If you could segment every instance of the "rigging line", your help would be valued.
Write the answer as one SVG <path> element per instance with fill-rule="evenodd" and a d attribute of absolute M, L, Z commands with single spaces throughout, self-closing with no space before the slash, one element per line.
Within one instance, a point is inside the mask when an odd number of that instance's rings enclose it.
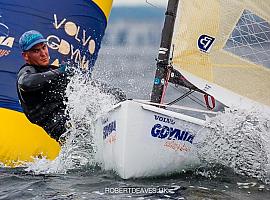
<path fill-rule="evenodd" d="M 178 98 L 171 102 L 167 103 L 167 105 L 171 105 L 183 99 L 195 91 L 193 90 L 189 90 L 189 91 Z"/>
<path fill-rule="evenodd" d="M 199 102 L 203 103 L 203 101 L 197 97 L 191 94 L 188 96 L 191 100 L 192 100 L 196 102 L 194 99 L 198 100 L 199 101 L 198 104 Z M 173 85 L 170 87 L 172 87 L 176 90 L 180 91 L 180 92 L 184 93 L 187 92 L 183 89 L 185 88 L 180 88 L 177 86 Z M 195 99 L 190 98 L 192 97 Z M 202 104 L 201 104 L 201 105 L 205 106 Z"/>
<path fill-rule="evenodd" d="M 158 6 L 157 6 L 150 2 L 148 1 L 150 0 L 145 0 L 146 3 L 153 7 L 158 8 L 162 8 Z"/>
<path fill-rule="evenodd" d="M 169 80 L 171 73 L 171 71 L 169 67 L 167 70 L 167 74 L 164 86 L 162 93 L 161 99 L 160 103 L 161 102 L 162 105 L 165 97 L 165 94 L 169 84 Z"/>
<path fill-rule="evenodd" d="M 204 108 L 205 108 L 205 106 L 204 102 L 197 97 L 191 94 L 187 96 L 190 100 L 191 98 L 191 100 Z M 170 86 L 174 88 L 174 89 L 179 91 L 180 92 L 184 93 L 185 92 L 183 88 L 180 88 L 174 85 L 172 85 Z"/>

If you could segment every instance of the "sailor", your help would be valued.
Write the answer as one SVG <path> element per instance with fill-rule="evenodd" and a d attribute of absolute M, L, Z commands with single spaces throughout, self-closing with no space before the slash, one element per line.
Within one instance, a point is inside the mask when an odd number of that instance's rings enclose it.
<path fill-rule="evenodd" d="M 42 34 L 35 30 L 31 30 L 24 33 L 19 39 L 19 43 L 25 63 L 20 69 L 18 73 L 17 86 L 18 95 L 21 105 L 26 116 L 31 122 L 38 125 L 44 129 L 50 136 L 58 141 L 60 136 L 66 131 L 66 123 L 68 119 L 68 115 L 64 112 L 66 107 L 64 103 L 65 99 L 65 91 L 68 81 L 69 74 L 67 69 L 67 65 L 62 65 L 60 68 L 49 64 L 50 58 L 46 39 L 44 38 Z"/>
<path fill-rule="evenodd" d="M 53 138 L 58 141 L 60 137 L 67 129 L 67 123 L 69 116 L 65 110 L 66 106 L 64 102 L 66 101 L 65 92 L 69 78 L 72 74 L 66 64 L 58 67 L 49 64 L 50 57 L 48 50 L 47 41 L 42 34 L 35 30 L 31 30 L 24 33 L 20 38 L 19 43 L 25 63 L 20 69 L 18 73 L 17 86 L 18 96 L 24 112 L 29 121 L 40 126 Z M 94 80 L 90 83 L 94 86 L 99 88 L 101 92 L 115 96 L 116 102 L 118 102 L 126 100 L 126 96 L 121 89 L 113 87 L 107 84 Z"/>

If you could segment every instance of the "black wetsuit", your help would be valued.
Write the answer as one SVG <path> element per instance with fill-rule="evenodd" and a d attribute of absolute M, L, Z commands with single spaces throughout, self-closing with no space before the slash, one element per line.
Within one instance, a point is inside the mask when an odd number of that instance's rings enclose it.
<path fill-rule="evenodd" d="M 51 65 L 45 68 L 43 67 L 26 64 L 27 65 L 22 66 L 18 73 L 18 79 L 17 83 L 18 95 L 20 102 L 24 112 L 27 117 L 31 122 L 40 126 L 54 139 L 58 140 L 61 135 L 65 132 L 66 128 L 65 124 L 69 116 L 65 112 L 66 107 L 64 103 L 65 99 L 65 91 L 68 81 L 67 75 L 55 67 Z"/>

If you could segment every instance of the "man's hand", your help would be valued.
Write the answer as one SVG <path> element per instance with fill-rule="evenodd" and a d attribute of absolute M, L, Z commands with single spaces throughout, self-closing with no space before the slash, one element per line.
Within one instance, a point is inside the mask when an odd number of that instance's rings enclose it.
<path fill-rule="evenodd" d="M 63 63 L 58 67 L 60 68 L 58 68 L 61 73 L 64 73 L 70 76 L 72 76 L 73 75 L 75 71 L 75 67 L 73 66 L 69 66 L 71 65 L 67 63 Z"/>
<path fill-rule="evenodd" d="M 65 73 L 67 70 L 67 65 L 68 67 L 67 63 L 62 63 L 64 64 L 59 65 L 59 71 L 63 73 Z"/>

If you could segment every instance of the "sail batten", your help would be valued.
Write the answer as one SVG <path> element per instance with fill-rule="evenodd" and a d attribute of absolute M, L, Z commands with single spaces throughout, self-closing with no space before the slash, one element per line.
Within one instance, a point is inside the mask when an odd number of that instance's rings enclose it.
<path fill-rule="evenodd" d="M 182 0 L 179 6 L 175 32 L 173 38 L 173 45 L 175 46 L 173 62 L 174 68 L 184 75 L 186 79 L 196 86 L 199 89 L 213 96 L 226 105 L 239 104 L 239 99 L 248 99 L 270 106 L 270 30 L 270 5 L 267 0 L 210 0 L 206 1 L 196 0 Z M 237 96 L 237 98 L 226 97 L 228 94 Z M 223 89 L 230 92 L 216 92 Z M 213 92 L 210 88 L 218 88 Z M 233 99 L 237 102 L 233 102 L 227 98 Z"/>

